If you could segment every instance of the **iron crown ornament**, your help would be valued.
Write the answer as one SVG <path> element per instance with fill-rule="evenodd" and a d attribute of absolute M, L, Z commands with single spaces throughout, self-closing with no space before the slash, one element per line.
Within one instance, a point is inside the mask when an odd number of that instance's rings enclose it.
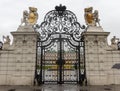
<path fill-rule="evenodd" d="M 62 6 L 60 3 L 60 6 L 56 6 L 55 8 L 57 12 L 58 11 L 59 16 L 62 16 L 65 10 L 66 10 L 66 6 Z"/>

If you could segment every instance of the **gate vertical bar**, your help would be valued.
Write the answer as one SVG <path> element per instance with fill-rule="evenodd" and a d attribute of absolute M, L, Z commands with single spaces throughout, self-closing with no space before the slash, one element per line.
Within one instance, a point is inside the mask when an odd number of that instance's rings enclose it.
<path fill-rule="evenodd" d="M 78 52 L 78 56 L 79 68 L 79 83 L 81 86 L 81 72 L 80 59 L 80 43 L 79 41 Z"/>
<path fill-rule="evenodd" d="M 42 61 L 42 70 L 43 68 L 42 72 L 43 70 L 42 75 L 42 81 L 43 79 L 42 83 L 44 83 L 45 79 L 45 49 L 44 46 L 42 52 L 43 52 L 42 56 L 43 54 Z"/>
<path fill-rule="evenodd" d="M 79 72 L 78 67 L 79 63 L 78 54 L 78 48 L 76 48 L 76 62 L 75 66 L 77 77 L 76 81 L 77 81 L 78 84 L 79 82 L 79 77 L 78 79 L 79 75 L 78 72 L 79 74 L 78 70 Z"/>
<path fill-rule="evenodd" d="M 59 84 L 62 84 L 62 63 L 63 65 L 62 60 L 62 44 L 61 33 L 59 36 L 59 40 L 60 44 L 59 47 L 60 45 L 59 53 L 60 51 L 59 55 L 60 53 L 59 57 L 60 55 L 59 62 L 59 73 L 60 71 L 59 76 Z"/>
<path fill-rule="evenodd" d="M 35 70 L 34 81 L 34 85 L 38 84 L 37 83 L 37 68 L 38 58 L 37 54 L 38 56 L 38 41 L 36 43 L 36 59 L 35 66 Z M 38 37 L 36 38 L 38 39 Z"/>
<path fill-rule="evenodd" d="M 42 63 L 43 59 L 43 52 L 42 41 L 41 43 L 41 57 L 40 62 L 41 60 L 40 65 L 40 72 L 39 81 L 39 85 L 42 84 L 42 75 L 43 65 L 43 61 Z"/>
<path fill-rule="evenodd" d="M 84 73 L 85 79 L 84 77 L 85 83 L 84 85 L 87 86 L 87 82 L 86 71 L 86 62 L 85 58 L 86 60 L 85 55 L 85 41 L 84 36 L 82 36 L 83 38 L 83 42 L 84 54 Z"/>

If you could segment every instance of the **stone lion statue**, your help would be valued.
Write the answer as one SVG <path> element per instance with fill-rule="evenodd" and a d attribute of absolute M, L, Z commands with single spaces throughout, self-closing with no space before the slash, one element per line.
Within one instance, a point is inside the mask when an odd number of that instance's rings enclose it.
<path fill-rule="evenodd" d="M 37 23 L 38 17 L 37 8 L 33 7 L 29 7 L 29 13 L 27 10 L 23 11 L 23 17 L 21 23 L 22 26 L 23 24 L 26 25 L 35 25 Z"/>
<path fill-rule="evenodd" d="M 28 23 L 28 15 L 29 15 L 27 10 L 24 10 L 23 13 L 23 18 L 21 20 L 21 25 L 24 25 L 22 24 L 27 25 Z"/>
<path fill-rule="evenodd" d="M 111 39 L 111 45 L 117 45 L 117 41 L 119 41 L 119 38 L 116 38 L 116 36 L 112 36 L 114 37 Z"/>
<path fill-rule="evenodd" d="M 111 39 L 111 45 L 110 45 L 112 49 L 118 49 L 119 47 L 118 43 L 120 42 L 118 37 L 117 39 L 116 36 L 112 36 L 114 37 Z"/>
<path fill-rule="evenodd" d="M 93 14 L 93 7 L 89 7 L 84 9 L 85 14 L 84 15 L 85 21 L 88 26 L 97 26 L 97 23 L 99 27 L 100 26 L 100 22 L 99 24 L 100 19 L 98 18 L 99 16 L 98 15 L 98 11 L 96 9 Z"/>
<path fill-rule="evenodd" d="M 8 44 L 9 45 L 11 40 L 10 40 L 9 36 L 5 36 L 7 37 L 3 36 L 3 40 L 4 44 Z"/>
<path fill-rule="evenodd" d="M 97 26 L 97 23 L 99 27 L 100 25 L 99 21 L 100 21 L 99 17 L 98 10 L 95 10 L 94 12 L 94 16 L 95 26 Z"/>

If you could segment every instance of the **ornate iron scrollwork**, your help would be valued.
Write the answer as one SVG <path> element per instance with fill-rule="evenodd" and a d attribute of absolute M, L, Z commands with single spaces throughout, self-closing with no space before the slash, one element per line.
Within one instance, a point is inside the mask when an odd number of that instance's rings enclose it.
<path fill-rule="evenodd" d="M 74 13 L 68 10 L 66 10 L 66 7 L 61 5 L 60 6 L 56 6 L 55 9 L 56 10 L 53 10 L 47 13 L 44 19 L 44 23 L 43 21 L 40 26 L 40 30 L 39 30 L 41 34 L 41 40 L 45 40 L 48 36 L 50 36 L 54 34 L 66 34 L 74 37 L 76 41 L 77 40 L 80 40 L 80 36 L 82 31 L 81 30 L 81 29 L 85 29 L 85 28 L 84 24 L 83 26 L 79 25 L 81 24 L 77 22 L 77 19 Z"/>

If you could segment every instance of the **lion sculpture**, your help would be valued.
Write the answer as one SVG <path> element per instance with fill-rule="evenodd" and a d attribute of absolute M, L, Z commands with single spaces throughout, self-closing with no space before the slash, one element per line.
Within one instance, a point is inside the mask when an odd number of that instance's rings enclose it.
<path fill-rule="evenodd" d="M 23 18 L 21 22 L 21 26 L 22 25 L 24 24 L 25 25 L 35 25 L 37 23 L 38 17 L 37 8 L 33 7 L 29 7 L 29 14 L 27 10 L 23 11 Z"/>
<path fill-rule="evenodd" d="M 98 11 L 96 9 L 93 14 L 93 7 L 89 7 L 84 9 L 85 14 L 84 15 L 86 24 L 89 26 L 97 26 L 97 23 L 99 27 L 100 26 L 100 22 L 99 24 L 100 19 L 98 18 L 99 16 L 98 15 Z"/>

